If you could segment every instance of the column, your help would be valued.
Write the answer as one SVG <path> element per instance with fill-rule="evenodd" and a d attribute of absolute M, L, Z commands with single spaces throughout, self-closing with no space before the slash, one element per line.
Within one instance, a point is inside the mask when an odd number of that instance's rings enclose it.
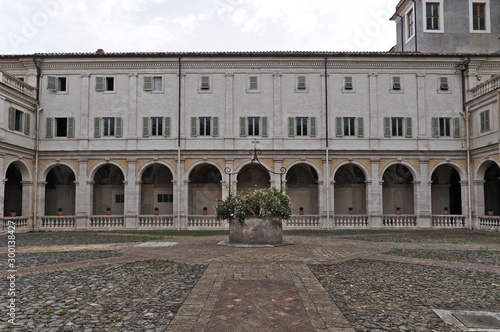
<path fill-rule="evenodd" d="M 432 223 L 431 212 L 431 199 L 432 201 L 431 192 L 431 183 L 429 179 L 428 172 L 428 159 L 420 159 L 420 181 L 414 181 L 414 199 L 415 205 L 414 212 L 417 216 L 418 219 L 417 224 L 421 227 L 431 227 Z"/>
<path fill-rule="evenodd" d="M 75 211 L 76 219 L 76 227 L 85 229 L 89 228 L 89 216 L 92 215 L 92 203 L 93 191 L 92 193 L 93 186 L 93 182 L 87 178 L 87 159 L 79 159 L 79 165 L 78 174 L 75 174 L 77 181 L 75 181 L 76 187 Z"/>
<path fill-rule="evenodd" d="M 128 163 L 127 176 L 124 182 L 125 201 L 124 208 L 125 228 L 132 229 L 137 228 L 137 222 L 139 203 L 139 197 L 136 178 L 136 159 L 127 159 Z"/>
<path fill-rule="evenodd" d="M 93 129 L 93 119 L 90 119 L 89 99 L 90 79 L 90 74 L 81 74 L 81 97 L 80 108 L 81 106 L 80 114 L 75 114 L 75 118 L 80 119 L 74 123 L 77 127 L 74 132 L 79 139 L 79 149 L 84 151 L 88 151 L 88 142 L 90 138 L 94 136 Z M 92 132 L 89 131 L 89 128 L 92 128 Z M 92 121 L 92 125 L 90 124 Z M 79 130 L 76 129 L 79 128 Z"/>
<path fill-rule="evenodd" d="M 236 193 L 236 187 L 229 181 L 229 175 L 224 172 L 224 174 L 222 174 L 223 179 L 222 194 L 222 198 L 225 200 L 229 193 L 229 188 L 231 188 L 231 193 Z M 225 160 L 225 164 L 226 168 L 228 168 L 229 172 L 234 173 L 234 158 L 229 158 Z M 233 182 L 236 178 L 237 174 L 231 174 L 231 182 Z"/>
<path fill-rule="evenodd" d="M 274 136 L 273 134 L 274 142 L 274 149 L 283 149 L 283 133 L 282 135 L 283 127 L 283 123 L 287 123 L 282 117 L 282 104 L 281 87 L 281 83 L 282 73 L 273 73 L 273 128 Z"/>
<path fill-rule="evenodd" d="M 468 181 L 464 180 L 459 182 L 461 186 L 461 202 L 462 212 L 461 214 L 465 216 L 465 224 L 464 226 L 468 228 L 471 224 L 471 220 L 468 219 L 469 214 L 468 195 Z"/>
<path fill-rule="evenodd" d="M 41 226 L 41 217 L 46 215 L 45 214 L 45 189 L 47 182 L 45 181 L 38 181 L 37 184 L 36 188 L 37 192 L 37 204 L 36 212 L 37 220 L 33 220 L 37 228 Z"/>
<path fill-rule="evenodd" d="M 225 111 L 224 118 L 219 119 L 224 122 L 224 134 L 223 132 L 225 143 L 225 149 L 230 150 L 234 149 L 234 140 L 235 136 L 234 131 L 235 126 L 234 123 L 234 77 L 233 73 L 225 73 Z"/>
<path fill-rule="evenodd" d="M 280 183 L 286 180 L 285 177 L 287 175 L 283 174 L 281 176 L 281 171 L 283 160 L 282 158 L 276 158 L 278 159 L 274 159 L 274 172 L 278 174 L 274 174 L 274 186 L 279 189 L 282 188 L 282 187 L 284 183 Z M 281 182 L 280 182 L 280 178 L 281 178 Z"/>
<path fill-rule="evenodd" d="M 417 73 L 417 80 L 417 116 L 416 127 L 414 130 L 417 134 L 419 149 L 427 149 L 427 144 L 430 131 L 427 127 L 426 97 L 425 92 L 426 87 L 425 80 L 425 73 Z"/>
<path fill-rule="evenodd" d="M 381 227 L 383 219 L 383 181 L 381 180 L 379 166 L 380 158 L 371 158 L 371 165 L 372 181 L 367 181 L 367 192 L 369 193 L 367 199 L 367 213 L 370 218 L 369 224 L 373 227 Z"/>
<path fill-rule="evenodd" d="M 369 138 L 370 136 L 370 145 L 371 149 L 379 149 L 379 140 L 381 136 L 379 133 L 379 129 L 378 122 L 379 124 L 378 113 L 378 108 L 377 77 L 378 73 L 369 73 L 369 115 L 370 133 Z"/>
<path fill-rule="evenodd" d="M 484 216 L 485 212 L 485 208 L 484 189 L 485 180 L 474 180 L 474 188 L 475 192 L 473 196 L 475 199 L 475 204 L 473 204 L 472 212 L 473 214 L 473 220 L 469 221 L 474 229 L 479 229 L 479 217 Z"/>
<path fill-rule="evenodd" d="M 129 90 L 128 113 L 124 116 L 124 120 L 128 127 L 128 131 L 124 137 L 127 137 L 127 146 L 128 150 L 137 150 L 137 123 L 139 122 L 139 118 L 137 116 L 137 85 L 138 77 L 137 73 L 129 73 Z"/>
<path fill-rule="evenodd" d="M 184 169 L 185 165 L 185 160 L 181 158 L 177 171 L 177 178 L 179 179 L 176 187 L 176 191 L 174 195 L 175 209 L 174 216 L 175 224 L 177 224 L 177 229 L 186 229 L 187 227 L 188 196 L 189 188 L 189 180 L 185 179 Z"/>

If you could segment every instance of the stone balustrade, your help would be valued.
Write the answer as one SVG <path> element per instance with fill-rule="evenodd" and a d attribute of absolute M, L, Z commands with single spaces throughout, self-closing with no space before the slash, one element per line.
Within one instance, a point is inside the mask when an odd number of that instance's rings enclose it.
<path fill-rule="evenodd" d="M 0 82 L 24 94 L 34 98 L 36 97 L 36 88 L 27 83 L 26 83 L 7 73 L 0 70 Z"/>
<path fill-rule="evenodd" d="M 471 89 L 474 98 L 476 98 L 484 95 L 490 92 L 495 90 L 500 89 L 500 75 L 497 75 L 497 76 L 490 79 L 478 85 Z"/>

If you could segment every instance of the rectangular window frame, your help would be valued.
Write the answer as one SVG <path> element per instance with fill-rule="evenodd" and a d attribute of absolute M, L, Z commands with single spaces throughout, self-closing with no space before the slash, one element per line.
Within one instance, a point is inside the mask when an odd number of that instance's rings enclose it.
<path fill-rule="evenodd" d="M 469 0 L 469 26 L 470 24 L 469 32 L 472 33 L 491 33 L 491 29 L 490 8 L 490 0 L 480 0 L 482 1 L 474 0 Z M 475 20 L 475 16 L 474 7 L 475 4 L 483 4 L 484 6 L 485 11 L 484 15 L 485 23 L 485 29 L 483 30 L 478 29 L 474 29 Z"/>
<path fill-rule="evenodd" d="M 247 78 L 247 93 L 260 93 L 260 76 L 258 75 L 248 75 Z"/>
<path fill-rule="evenodd" d="M 48 76 L 47 81 L 47 90 L 53 91 L 56 94 L 68 94 L 68 77 L 66 76 Z"/>
<path fill-rule="evenodd" d="M 438 92 L 441 93 L 451 93 L 451 90 L 449 82 L 449 78 L 444 76 L 440 76 L 439 78 L 438 76 Z"/>
<path fill-rule="evenodd" d="M 391 81 L 390 92 L 393 93 L 404 93 L 403 86 L 403 80 L 402 76 L 401 76 L 395 75 L 397 76 L 391 76 Z"/>
<path fill-rule="evenodd" d="M 95 90 L 98 92 L 107 93 L 116 93 L 116 77 L 114 76 L 96 76 L 96 86 Z M 110 89 L 110 86 L 112 86 L 112 89 Z"/>
<path fill-rule="evenodd" d="M 164 117 L 151 117 L 151 136 L 156 137 L 160 136 L 164 136 Z"/>
<path fill-rule="evenodd" d="M 491 127 L 490 122 L 491 121 L 490 116 L 490 111 L 489 109 L 479 113 L 480 121 L 480 132 L 481 134 L 486 133 L 491 131 Z"/>
<path fill-rule="evenodd" d="M 268 117 L 250 116 L 252 117 L 240 117 L 240 137 L 244 137 L 248 136 L 253 137 L 268 137 Z M 255 119 L 258 119 L 258 131 L 255 130 Z"/>
<path fill-rule="evenodd" d="M 406 35 L 405 33 L 406 39 L 406 43 L 409 43 L 415 36 L 415 13 L 414 6 L 412 5 L 405 14 L 406 26 Z"/>
<path fill-rule="evenodd" d="M 423 6 L 422 15 L 423 13 L 423 32 L 426 33 L 444 33 L 444 22 L 443 17 L 444 13 L 443 6 L 443 0 L 435 0 L 431 1 L 424 1 L 422 2 Z M 438 5 L 438 17 L 437 15 L 439 27 L 438 29 L 432 29 L 428 28 L 427 23 L 427 4 L 432 5 Z"/>
<path fill-rule="evenodd" d="M 351 75 L 344 75 L 342 78 L 342 92 L 351 93 L 355 93 L 354 77 Z"/>
<path fill-rule="evenodd" d="M 198 92 L 201 93 L 211 93 L 212 91 L 212 76 L 210 75 L 200 75 L 199 79 Z"/>
<path fill-rule="evenodd" d="M 304 93 L 302 92 L 307 92 L 309 91 L 307 81 L 307 75 L 297 75 L 295 81 L 296 82 L 295 87 L 295 92 Z"/>
<path fill-rule="evenodd" d="M 398 116 L 400 117 L 384 117 L 384 137 L 388 138 L 392 137 L 401 138 L 412 138 L 412 117 L 404 117 Z"/>

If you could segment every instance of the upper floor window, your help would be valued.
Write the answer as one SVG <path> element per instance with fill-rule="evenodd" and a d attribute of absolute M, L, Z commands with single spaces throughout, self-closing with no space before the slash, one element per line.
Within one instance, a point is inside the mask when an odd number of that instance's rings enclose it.
<path fill-rule="evenodd" d="M 102 137 L 100 136 L 109 137 L 113 136 L 116 137 L 122 137 L 122 132 L 123 124 L 122 126 L 123 121 L 121 117 L 105 117 L 101 118 L 97 116 L 94 120 L 94 137 Z"/>
<path fill-rule="evenodd" d="M 392 82 L 391 87 L 392 90 L 401 91 L 402 89 L 402 81 L 400 76 L 393 76 L 391 79 Z"/>
<path fill-rule="evenodd" d="M 429 30 L 440 30 L 440 9 L 439 11 L 440 4 L 438 3 L 426 3 L 426 28 Z"/>
<path fill-rule="evenodd" d="M 487 33 L 491 32 L 490 13 L 490 0 L 485 0 L 479 1 L 469 0 L 469 9 L 470 31 L 472 33 Z"/>
<path fill-rule="evenodd" d="M 316 117 L 289 117 L 288 120 L 289 128 L 288 126 L 289 137 L 298 136 L 312 136 L 310 137 L 316 136 Z"/>
<path fill-rule="evenodd" d="M 30 114 L 17 109 L 13 107 L 9 107 L 9 121 L 8 125 L 9 129 L 16 131 L 21 132 L 27 135 L 31 134 L 30 133 Z"/>
<path fill-rule="evenodd" d="M 303 91 L 307 90 L 306 80 L 306 76 L 302 75 L 298 75 L 300 76 L 297 76 L 296 86 L 296 90 Z"/>
<path fill-rule="evenodd" d="M 247 77 L 249 78 L 248 79 L 247 92 L 259 92 L 259 76 L 251 75 Z"/>
<path fill-rule="evenodd" d="M 364 133 L 363 124 L 363 118 L 359 117 L 360 118 L 350 117 L 336 117 L 336 137 L 349 136 L 354 136 L 363 137 Z"/>
<path fill-rule="evenodd" d="M 353 78 L 352 76 L 344 76 L 343 79 L 343 90 L 346 91 L 354 91 Z"/>
<path fill-rule="evenodd" d="M 219 133 L 219 117 L 191 117 L 191 136 L 195 137 L 196 136 L 208 136 L 217 137 Z"/>
<path fill-rule="evenodd" d="M 144 79 L 144 85 L 143 87 L 145 91 L 161 92 L 163 89 L 162 77 L 160 76 L 153 77 L 151 76 L 145 76 Z"/>
<path fill-rule="evenodd" d="M 263 137 L 267 136 L 267 117 L 240 117 L 240 136 L 263 136 Z"/>
<path fill-rule="evenodd" d="M 114 77 L 102 77 L 98 76 L 97 78 L 96 76 L 96 91 L 103 91 L 110 92 L 115 91 L 115 82 Z"/>
<path fill-rule="evenodd" d="M 443 91 L 447 91 L 449 90 L 449 86 L 448 79 L 447 77 L 439 77 L 439 82 L 440 88 L 439 90 Z"/>
<path fill-rule="evenodd" d="M 210 91 L 211 89 L 210 80 L 210 76 L 207 76 L 203 75 L 205 76 L 200 76 L 200 90 L 205 91 Z"/>
<path fill-rule="evenodd" d="M 460 138 L 460 119 L 458 118 L 436 117 L 432 119 L 432 137 L 451 137 Z"/>
<path fill-rule="evenodd" d="M 48 76 L 47 85 L 47 89 L 50 90 L 60 92 L 66 92 L 67 90 L 67 79 L 66 77 L 62 77 Z"/>
<path fill-rule="evenodd" d="M 407 41 L 411 39 L 414 35 L 415 32 L 414 27 L 414 11 L 412 7 L 406 15 L 407 29 Z"/>
<path fill-rule="evenodd" d="M 488 110 L 484 111 L 479 113 L 480 117 L 480 131 L 481 133 L 485 132 L 490 131 L 490 111 Z"/>
<path fill-rule="evenodd" d="M 170 129 L 171 119 L 168 117 L 143 117 L 143 137 L 154 136 L 170 136 Z"/>
<path fill-rule="evenodd" d="M 46 138 L 55 137 L 66 137 L 70 138 L 74 137 L 74 125 L 75 121 L 73 117 L 69 118 L 46 118 Z"/>
<path fill-rule="evenodd" d="M 412 118 L 394 117 L 385 117 L 384 120 L 384 136 L 387 137 L 408 137 L 408 138 L 412 137 Z"/>

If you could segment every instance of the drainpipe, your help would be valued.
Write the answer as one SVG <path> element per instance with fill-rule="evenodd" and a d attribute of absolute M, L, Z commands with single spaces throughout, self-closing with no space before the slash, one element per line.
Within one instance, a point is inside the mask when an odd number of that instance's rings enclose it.
<path fill-rule="evenodd" d="M 38 206 L 37 202 L 38 198 L 38 175 L 39 153 L 39 130 L 40 114 L 43 110 L 43 108 L 40 108 L 40 95 L 41 73 L 41 69 L 38 63 L 36 58 L 32 58 L 37 71 L 36 101 L 35 120 L 35 154 L 34 177 L 34 181 L 33 210 L 33 224 L 32 231 L 35 231 L 35 226 L 37 222 L 38 213 L 37 212 Z"/>
<path fill-rule="evenodd" d="M 178 61 L 178 69 L 179 67 L 178 76 L 178 100 L 179 98 L 178 105 L 178 133 L 177 160 L 178 158 L 177 167 L 177 182 L 178 186 L 177 187 L 178 191 L 177 198 L 178 202 L 177 207 L 178 231 L 180 231 L 180 224 L 181 220 L 180 215 L 181 180 L 181 176 L 180 172 L 181 166 L 181 126 L 181 82 L 182 84 L 181 75 L 181 56 L 179 56 Z"/>
<path fill-rule="evenodd" d="M 329 206 L 330 200 L 330 175 L 329 152 L 329 142 L 328 107 L 328 85 L 327 66 L 327 62 L 329 58 L 325 57 L 324 67 L 325 85 L 325 111 L 326 133 L 326 190 L 326 208 L 327 226 L 327 230 L 331 229 L 330 228 L 330 204 Z"/>
<path fill-rule="evenodd" d="M 396 13 L 396 16 L 400 17 L 401 25 L 401 52 L 404 52 L 404 39 L 405 29 L 404 20 L 403 16 L 400 15 Z"/>
<path fill-rule="evenodd" d="M 471 168 L 470 129 L 470 116 L 469 109 L 466 105 L 467 98 L 466 93 L 466 73 L 470 60 L 468 59 L 467 61 L 463 62 L 458 65 L 461 72 L 462 98 L 462 112 L 466 122 L 466 140 L 467 160 L 467 164 L 468 184 L 467 188 L 468 192 L 468 209 L 469 229 L 472 230 L 472 191 L 471 187 L 472 183 Z"/>

